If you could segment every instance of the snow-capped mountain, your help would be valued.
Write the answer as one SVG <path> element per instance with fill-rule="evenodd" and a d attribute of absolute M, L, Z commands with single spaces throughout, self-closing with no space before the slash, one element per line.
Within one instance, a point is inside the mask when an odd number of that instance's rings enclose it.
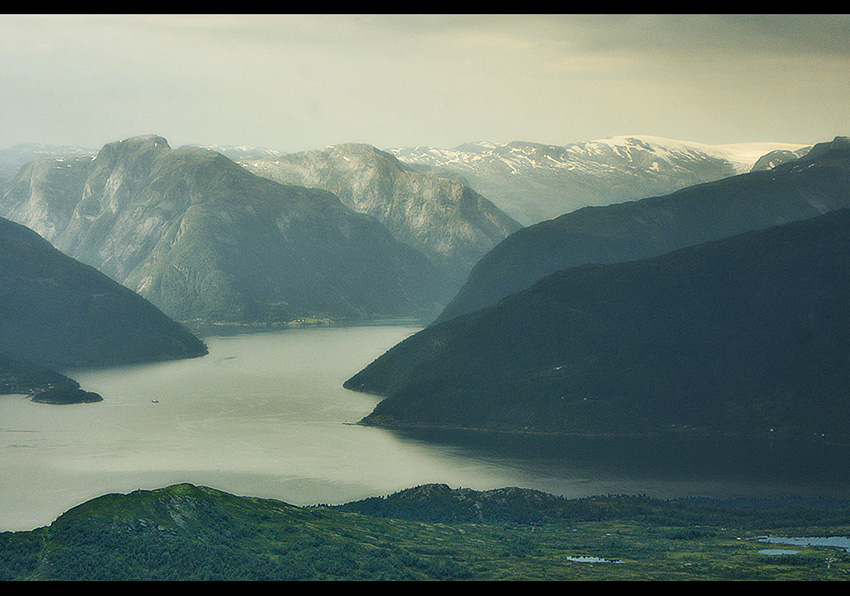
<path fill-rule="evenodd" d="M 763 155 L 776 151 L 798 152 L 805 149 L 805 145 L 765 142 L 713 145 L 645 135 L 612 137 L 560 146 L 528 142 L 514 142 L 503 144 L 483 142 L 465 144 L 453 149 L 427 147 L 393 148 L 386 150 L 411 166 L 464 178 L 470 185 L 520 222 L 531 224 L 589 205 L 603 205 L 670 193 L 684 187 L 749 172 Z"/>
<path fill-rule="evenodd" d="M 0 150 L 0 178 L 14 176 L 22 166 L 43 157 L 54 157 L 93 156 L 98 152 L 96 150 L 75 146 L 59 146 L 40 143 L 24 143 Z"/>
<path fill-rule="evenodd" d="M 217 152 L 234 161 L 245 160 L 256 160 L 278 155 L 283 152 L 276 149 L 243 145 L 227 145 L 205 144 L 189 144 L 193 146 Z"/>

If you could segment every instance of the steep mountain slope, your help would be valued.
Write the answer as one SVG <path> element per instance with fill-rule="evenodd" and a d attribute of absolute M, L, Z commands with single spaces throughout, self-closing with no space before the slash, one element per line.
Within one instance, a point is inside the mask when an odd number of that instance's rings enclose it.
<path fill-rule="evenodd" d="M 205 345 L 180 325 L 170 319 L 150 303 L 96 270 L 63 254 L 34 232 L 16 223 L 0 218 L 0 353 L 41 366 L 55 368 L 84 365 L 130 363 L 200 356 L 206 353 Z"/>
<path fill-rule="evenodd" d="M 149 134 L 106 145 L 90 163 L 67 168 L 67 161 L 40 162 L 22 170 L 3 192 L 0 207 L 11 218 L 40 232 L 63 252 L 93 266 L 152 301 L 172 317 L 186 321 L 247 323 L 288 321 L 304 317 L 354 318 L 380 316 L 431 316 L 445 297 L 440 278 L 424 256 L 394 240 L 375 218 L 352 212 L 329 192 L 279 184 L 253 174 L 218 153 L 193 146 L 172 150 L 164 138 Z"/>
<path fill-rule="evenodd" d="M 437 319 L 443 320 L 486 307 L 511 294 L 528 287 L 539 279 L 558 270 L 586 263 L 609 263 L 651 257 L 679 248 L 783 223 L 807 218 L 850 205 L 850 138 L 838 137 L 833 141 L 815 146 L 807 156 L 766 171 L 757 171 L 687 188 L 668 195 L 601 207 L 587 207 L 518 231 L 491 250 L 473 269 L 466 283 Z"/>
<path fill-rule="evenodd" d="M 774 143 L 747 143 L 732 145 L 710 145 L 643 135 L 614 137 L 562 146 L 526 142 L 496 143 L 471 143 L 452 149 L 421 147 L 388 149 L 402 161 L 414 167 L 430 169 L 444 174 L 463 177 L 470 185 L 524 225 L 529 225 L 559 216 L 582 207 L 604 205 L 666 194 L 691 185 L 708 182 L 749 171 L 759 157 L 773 150 L 797 151 L 801 145 Z"/>
<path fill-rule="evenodd" d="M 391 426 L 443 426 L 518 431 L 630 435 L 672 432 L 850 440 L 846 421 L 850 415 L 850 244 L 850 211 L 842 210 L 826 215 L 687 248 L 647 260 L 605 265 L 587 265 L 561 271 L 487 309 L 431 326 L 399 344 L 347 382 L 345 387 L 387 396 L 363 422 Z"/>
<path fill-rule="evenodd" d="M 74 216 L 74 212 L 85 190 L 88 174 L 95 155 L 38 158 L 23 166 L 14 178 L 4 186 L 0 192 L 0 215 L 25 225 L 50 241 L 55 241 L 65 229 Z"/>
<path fill-rule="evenodd" d="M 521 226 L 489 201 L 462 183 L 430 174 L 417 172 L 402 164 L 391 155 L 364 144 L 344 144 L 298 153 L 279 155 L 257 160 L 240 160 L 241 164 L 253 172 L 283 183 L 323 189 L 334 193 L 348 206 L 356 211 L 370 214 L 383 223 L 396 239 L 422 252 L 459 287 L 473 266 L 489 249 Z"/>

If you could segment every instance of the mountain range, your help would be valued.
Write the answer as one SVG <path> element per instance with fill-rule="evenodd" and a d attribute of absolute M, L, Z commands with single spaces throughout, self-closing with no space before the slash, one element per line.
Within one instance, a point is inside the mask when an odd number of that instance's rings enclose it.
<path fill-rule="evenodd" d="M 685 188 L 671 194 L 598 207 L 586 207 L 517 231 L 488 252 L 472 270 L 466 282 L 436 320 L 441 321 L 483 308 L 528 287 L 541 278 L 558 270 L 587 263 L 608 263 L 647 258 L 680 248 L 818 215 L 833 210 L 850 206 L 850 137 L 837 137 L 833 141 L 817 144 L 804 157 L 781 164 L 772 169 L 755 171 Z"/>
<path fill-rule="evenodd" d="M 430 317 L 447 298 L 444 281 L 429 259 L 393 238 L 374 217 L 352 211 L 330 192 L 277 183 L 253 174 L 216 151 L 188 146 L 173 150 L 162 136 L 144 135 L 105 145 L 95 157 L 41 159 L 21 169 L 0 196 L 0 214 L 33 229 L 67 254 L 94 267 L 142 295 L 175 319 L 200 323 L 249 323 L 285 322 L 306 318 L 356 319 L 382 317 Z"/>
<path fill-rule="evenodd" d="M 386 396 L 362 422 L 381 426 L 446 427 L 507 431 L 626 436 L 667 434 L 728 435 L 850 441 L 845 421 L 850 417 L 850 334 L 850 211 L 843 209 L 824 215 L 693 246 L 648 259 L 609 264 L 591 264 L 560 270 L 493 306 L 428 327 L 400 343 L 345 383 L 347 388 Z"/>
<path fill-rule="evenodd" d="M 41 143 L 22 143 L 0 150 L 0 181 L 13 177 L 19 171 L 21 167 L 38 159 L 46 157 L 66 157 L 93 156 L 97 151 L 77 146 L 60 146 Z"/>
<path fill-rule="evenodd" d="M 374 216 L 400 241 L 418 250 L 430 259 L 452 284 L 451 291 L 455 291 L 465 279 L 473 265 L 496 244 L 522 226 L 465 184 L 452 179 L 413 170 L 391 155 L 369 145 L 351 143 L 326 147 L 303 152 L 270 156 L 260 159 L 240 159 L 239 163 L 251 171 L 281 183 L 322 189 L 333 193 L 352 210 Z"/>
<path fill-rule="evenodd" d="M 271 149 L 242 146 L 188 146 L 172 151 L 163 137 L 148 135 L 106 145 L 99 153 L 80 148 L 21 146 L 7 151 L 19 161 L 30 160 L 0 191 L 0 214 L 32 228 L 73 257 L 94 266 L 148 298 L 176 319 L 196 323 L 262 323 L 303 319 L 355 319 L 382 317 L 432 318 L 457 293 L 480 258 L 523 226 L 465 181 L 466 176 L 501 198 L 506 193 L 546 203 L 554 214 L 591 202 L 615 202 L 638 197 L 650 190 L 668 189 L 751 169 L 757 157 L 772 149 L 773 163 L 805 152 L 804 146 L 757 143 L 732 146 L 714 146 L 642 136 L 620 137 L 559 147 L 532 143 L 470 144 L 451 151 L 427 149 L 382 151 L 370 145 L 351 143 L 286 154 Z M 303 214 L 323 201 L 306 187 L 331 192 L 348 210 L 373 216 L 400 246 L 392 247 L 377 226 L 357 242 L 346 236 L 351 214 L 329 204 L 323 240 L 311 233 L 295 244 L 268 227 L 262 238 L 249 238 L 250 219 L 259 211 L 237 197 L 247 196 L 273 210 L 284 204 L 269 195 L 299 194 L 301 207 L 287 207 Z M 560 203 L 558 193 L 593 187 L 596 198 Z M 263 187 L 233 166 L 235 162 L 257 175 L 280 183 Z M 291 253 L 271 264 L 245 255 L 280 254 L 283 243 Z M 374 277 L 359 283 L 345 272 L 367 268 Z M 197 211 L 213 209 L 212 204 L 227 205 L 199 225 Z M 185 240 L 176 222 L 195 222 Z M 385 246 L 386 263 L 366 245 Z M 284 236 L 306 225 L 293 222 Z M 208 183 L 217 176 L 230 184 Z M 414 264 L 423 255 L 430 264 Z M 340 252 L 320 250 L 336 245 Z"/>
<path fill-rule="evenodd" d="M 850 137 L 813 145 L 699 146 L 646 137 L 625 137 L 561 147 L 528 143 L 474 144 L 446 151 L 383 150 L 351 143 L 291 155 L 247 147 L 182 147 L 174 150 L 157 134 L 107 144 L 95 154 L 81 149 L 16 148 L 23 164 L 0 188 L 0 332 L 0 394 L 22 394 L 51 405 L 102 400 L 59 371 L 70 368 L 204 356 L 207 346 L 180 322 L 259 325 L 317 319 L 358 321 L 402 317 L 438 318 L 346 381 L 345 388 L 384 396 L 362 425 L 615 437 L 749 437 L 848 444 L 850 407 Z M 848 504 L 771 501 L 656 500 L 620 496 L 572 500 L 516 487 L 479 492 L 432 484 L 337 506 L 297 506 L 182 484 L 151 491 L 106 495 L 63 513 L 53 524 L 30 532 L 0 532 L 0 579 L 264 579 L 622 579 L 617 563 L 633 578 L 763 578 L 839 577 L 848 560 L 810 554 L 768 565 L 754 554 L 728 560 L 732 540 L 756 542 L 766 529 L 844 524 Z"/>
<path fill-rule="evenodd" d="M 159 135 L 143 135 L 108 144 L 96 153 L 81 148 L 22 145 L 5 152 L 4 160 L 26 162 L 0 189 L 0 214 L 35 230 L 8 260 L 5 288 L 11 304 L 29 303 L 33 317 L 7 309 L 5 354 L 19 379 L 27 365 L 51 373 L 61 366 L 183 357 L 203 353 L 202 344 L 171 318 L 200 326 L 209 323 L 264 324 L 305 320 L 366 320 L 390 317 L 432 318 L 460 290 L 437 321 L 484 308 L 557 270 L 586 262 L 612 262 L 641 258 L 744 231 L 806 217 L 844 206 L 846 166 L 840 157 L 848 141 L 841 139 L 814 147 L 768 144 L 715 147 L 648 137 L 622 137 L 558 148 L 534 143 L 474 144 L 457 148 L 468 157 L 414 164 L 414 152 L 395 151 L 401 158 L 369 145 L 352 143 L 289 154 L 249 147 L 182 147 L 174 151 Z M 724 178 L 662 197 L 580 210 L 525 228 L 468 185 L 459 172 L 499 180 L 491 169 L 497 161 L 515 183 L 533 174 L 541 187 L 565 178 L 545 178 L 553 171 L 587 174 L 609 190 L 608 202 L 622 199 L 609 189 L 675 186 L 706 178 Z M 110 326 L 80 317 L 74 308 L 82 304 L 102 320 L 101 301 L 121 283 L 128 288 L 126 309 L 108 315 L 136 334 L 117 351 Z M 42 278 L 19 267 L 23 246 L 40 245 L 39 266 L 70 256 Z M 179 329 L 182 347 L 140 346 L 161 331 Z M 36 334 L 57 333 L 58 325 L 65 325 L 53 352 Z M 143 331 L 120 317 L 159 317 Z M 88 277 L 71 291 L 61 285 L 68 279 L 83 278 L 81 262 L 91 266 Z M 110 289 L 79 297 L 105 281 L 90 274 L 107 274 Z M 46 279 L 63 290 L 57 294 L 39 289 Z M 772 203 L 758 195 L 759 179 Z M 614 172 L 628 177 L 612 183 Z"/>
<path fill-rule="evenodd" d="M 645 135 L 624 135 L 560 146 L 529 142 L 494 143 L 488 142 L 470 143 L 451 149 L 428 147 L 403 147 L 386 149 L 404 163 L 415 168 L 461 179 L 524 225 L 530 225 L 553 218 L 586 206 L 598 206 L 667 194 L 685 187 L 748 172 L 769 152 L 775 160 L 799 157 L 807 152 L 808 146 L 783 143 L 748 143 L 712 145 Z M 765 160 L 758 167 L 767 167 Z"/>

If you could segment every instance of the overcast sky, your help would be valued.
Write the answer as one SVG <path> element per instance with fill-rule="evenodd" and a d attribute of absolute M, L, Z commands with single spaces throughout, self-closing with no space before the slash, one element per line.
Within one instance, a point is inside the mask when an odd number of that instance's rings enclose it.
<path fill-rule="evenodd" d="M 343 142 L 364 142 L 380 147 L 427 145 L 451 148 L 465 142 L 526 140 L 560 145 L 621 134 L 645 134 L 710 143 L 765 141 L 809 144 L 850 134 L 850 15 L 247 15 L 9 15 L 0 15 L 0 149 L 26 141 L 92 147 L 138 134 L 157 133 L 167 138 L 173 147 L 191 143 L 264 146 L 290 152 Z"/>

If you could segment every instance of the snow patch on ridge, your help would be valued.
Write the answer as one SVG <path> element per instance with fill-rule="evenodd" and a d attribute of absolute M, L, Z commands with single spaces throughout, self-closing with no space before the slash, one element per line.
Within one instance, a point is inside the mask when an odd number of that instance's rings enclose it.
<path fill-rule="evenodd" d="M 760 157 L 774 150 L 795 151 L 808 146 L 801 144 L 770 142 L 756 142 L 713 145 L 704 143 L 678 140 L 649 135 L 619 135 L 561 146 L 522 142 L 504 143 L 480 142 L 468 143 L 452 149 L 430 147 L 392 148 L 386 150 L 400 159 L 423 165 L 444 167 L 459 166 L 472 169 L 477 163 L 500 162 L 510 171 L 515 172 L 529 168 L 559 168 L 592 171 L 606 158 L 615 156 L 627 163 L 636 163 L 641 155 L 648 156 L 646 169 L 658 172 L 662 167 L 662 163 L 675 165 L 679 162 L 710 158 L 723 160 L 729 163 L 736 173 L 748 172 Z"/>

